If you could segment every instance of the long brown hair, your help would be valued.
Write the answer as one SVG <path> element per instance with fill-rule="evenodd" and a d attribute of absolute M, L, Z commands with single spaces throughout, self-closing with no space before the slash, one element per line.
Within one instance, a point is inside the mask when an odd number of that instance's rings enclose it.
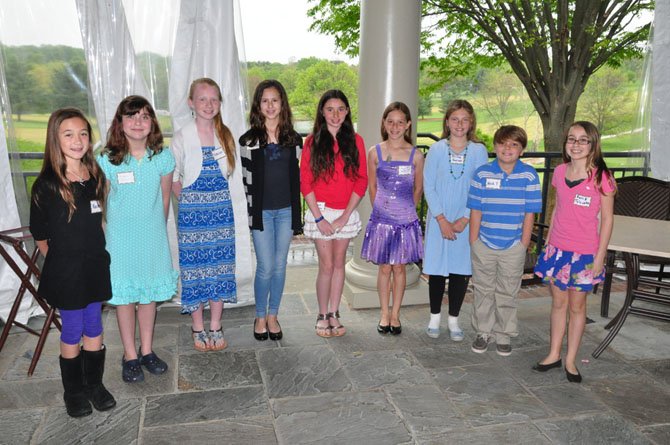
<path fill-rule="evenodd" d="M 213 119 L 215 128 L 216 135 L 223 148 L 226 153 L 229 173 L 233 173 L 235 166 L 235 141 L 229 128 L 223 123 L 220 110 L 220 107 L 218 112 Z M 195 80 L 191 83 L 189 91 L 189 99 L 192 100 L 195 90 L 198 85 L 203 84 L 210 86 L 216 89 L 219 101 L 222 102 L 222 94 L 220 88 L 216 82 L 210 78 L 203 77 Z"/>
<path fill-rule="evenodd" d="M 267 145 L 267 131 L 265 127 L 265 118 L 261 111 L 261 102 L 265 89 L 273 88 L 278 92 L 280 99 L 280 112 L 278 116 L 278 144 L 283 147 L 287 148 L 301 145 L 302 140 L 300 136 L 294 129 L 292 115 L 287 94 L 282 84 L 276 80 L 271 79 L 269 80 L 264 80 L 258 84 L 255 90 L 250 110 L 249 121 L 251 131 L 246 134 L 240 140 L 240 145 L 255 145 L 257 142 L 260 147 Z"/>
<path fill-rule="evenodd" d="M 405 119 L 409 124 L 403 135 L 404 140 L 412 146 L 411 134 L 412 132 L 411 113 L 407 105 L 402 102 L 396 101 L 388 105 L 384 110 L 381 122 L 381 136 L 383 141 L 386 141 L 388 138 L 388 133 L 384 125 L 385 120 L 392 111 L 399 111 L 404 114 Z"/>
<path fill-rule="evenodd" d="M 600 133 L 595 125 L 588 121 L 576 121 L 569 126 L 564 136 L 562 154 L 563 160 L 566 164 L 571 161 L 566 149 L 567 141 L 570 129 L 576 126 L 582 127 L 590 140 L 591 148 L 586 161 L 586 169 L 590 178 L 593 178 L 594 184 L 602 194 L 602 177 L 604 172 L 607 181 L 608 180 L 616 191 L 616 182 L 612 173 L 607 166 L 602 154 L 601 139 Z M 595 169 L 595 175 L 592 174 Z"/>
<path fill-rule="evenodd" d="M 476 135 L 476 115 L 473 106 L 466 100 L 457 99 L 449 102 L 445 111 L 445 115 L 442 122 L 443 130 L 441 137 L 443 139 L 448 139 L 450 135 L 450 132 L 448 124 L 448 120 L 451 114 L 460 109 L 465 110 L 470 115 L 471 121 L 471 126 L 467 134 L 467 141 L 480 142 Z"/>
<path fill-rule="evenodd" d="M 107 140 L 104 148 L 101 154 L 108 155 L 110 162 L 114 165 L 120 165 L 126 158 L 129 153 L 130 148 L 125 134 L 123 130 L 123 125 L 122 120 L 124 116 L 133 116 L 140 112 L 144 111 L 150 116 L 152 121 L 151 130 L 147 138 L 147 146 L 150 151 L 150 158 L 163 151 L 163 138 L 155 111 L 147 99 L 141 96 L 131 95 L 122 100 L 118 106 L 107 134 Z"/>
<path fill-rule="evenodd" d="M 339 155 L 343 158 L 345 175 L 352 180 L 358 178 L 359 159 L 355 133 L 351 117 L 351 112 L 348 100 L 345 94 L 339 90 L 328 90 L 322 96 L 318 104 L 313 130 L 313 139 L 311 158 L 311 169 L 315 180 L 321 177 L 331 178 L 334 173 L 335 158 L 333 137 L 328 130 L 323 112 L 326 102 L 331 99 L 340 99 L 346 107 L 348 112 L 336 136 L 339 147 Z"/>
<path fill-rule="evenodd" d="M 85 122 L 89 136 L 89 144 L 81 161 L 91 176 L 96 182 L 96 191 L 95 196 L 104 210 L 106 190 L 106 179 L 104 173 L 99 167 L 93 154 L 92 143 L 93 134 L 91 125 L 82 111 L 76 108 L 69 107 L 59 109 L 53 112 L 48 120 L 47 133 L 45 144 L 44 159 L 38 178 L 46 183 L 52 189 L 58 192 L 68 207 L 68 222 L 70 221 L 76 209 L 75 201 L 71 182 L 66 178 L 67 163 L 61 149 L 59 135 L 60 126 L 65 120 L 77 118 Z M 32 193 L 32 199 L 39 206 L 39 198 L 34 187 Z"/>

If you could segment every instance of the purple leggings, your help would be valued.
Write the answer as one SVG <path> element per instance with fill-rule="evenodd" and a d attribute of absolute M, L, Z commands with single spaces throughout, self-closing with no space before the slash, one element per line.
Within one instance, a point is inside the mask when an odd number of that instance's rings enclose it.
<path fill-rule="evenodd" d="M 66 344 L 71 345 L 75 345 L 79 344 L 83 335 L 90 338 L 94 338 L 100 336 L 103 331 L 101 310 L 102 302 L 93 302 L 82 309 L 70 310 L 59 309 L 62 324 L 61 341 Z"/>

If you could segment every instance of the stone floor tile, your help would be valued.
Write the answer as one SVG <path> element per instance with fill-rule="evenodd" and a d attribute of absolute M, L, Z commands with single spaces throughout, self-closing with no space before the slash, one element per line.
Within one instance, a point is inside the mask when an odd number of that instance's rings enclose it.
<path fill-rule="evenodd" d="M 277 442 L 271 417 L 253 417 L 198 423 L 174 425 L 165 425 L 143 429 L 141 434 L 143 443 L 149 443 L 153 445 L 159 445 L 164 444 L 169 445 L 177 443 L 188 444 L 256 444 L 271 445 Z"/>
<path fill-rule="evenodd" d="M 667 386 L 663 386 L 648 378 L 630 378 L 626 379 L 605 380 L 589 383 L 595 394 L 609 407 L 620 413 L 621 416 L 639 426 L 668 423 L 670 422 L 670 390 Z"/>
<path fill-rule="evenodd" d="M 6 381 L 0 382 L 0 409 L 4 410 L 13 409 L 26 409 L 38 407 L 63 406 L 63 388 L 59 375 L 59 379 L 28 379 L 21 381 Z"/>
<path fill-rule="evenodd" d="M 262 385 L 237 388 L 223 389 L 148 397 L 145 410 L 144 427 L 151 427 L 182 424 L 226 419 L 265 416 L 269 413 L 268 409 L 267 398 L 264 393 Z"/>
<path fill-rule="evenodd" d="M 0 410 L 0 445 L 16 445 L 29 444 L 45 413 L 45 409 L 38 409 L 15 410 Z"/>
<path fill-rule="evenodd" d="M 550 409 L 558 415 L 565 416 L 582 413 L 590 411 L 602 411 L 606 408 L 588 386 L 584 385 L 578 385 L 567 382 L 563 384 L 531 388 L 530 391 L 546 405 Z"/>
<path fill-rule="evenodd" d="M 279 309 L 278 318 L 281 324 L 281 318 L 285 316 L 300 315 L 306 315 L 311 313 L 302 297 L 300 293 L 284 293 L 282 296 L 281 303 Z"/>
<path fill-rule="evenodd" d="M 348 391 L 352 386 L 339 361 L 331 349 L 326 346 L 314 346 L 312 347 L 284 348 L 258 351 L 259 363 L 269 398 L 278 398 L 292 396 L 299 396 L 329 392 Z"/>
<path fill-rule="evenodd" d="M 212 352 L 184 355 L 180 356 L 179 366 L 178 387 L 180 391 L 198 390 L 220 388 L 227 388 L 263 384 L 254 351 L 236 351 L 238 352 L 216 353 Z"/>
<path fill-rule="evenodd" d="M 34 349 L 35 344 L 31 343 L 35 337 L 27 333 L 21 332 L 15 332 L 8 335 L 7 339 L 0 354 L 0 380 L 2 379 L 6 371 L 14 364 L 16 357 L 20 355 L 31 347 Z M 30 338 L 30 345 L 24 347 L 24 345 Z M 0 333 L 2 329 L 2 326 L 0 326 Z M 27 374 L 27 366 L 25 371 Z"/>
<path fill-rule="evenodd" d="M 222 318 L 224 325 L 224 329 L 227 320 L 238 319 L 251 320 L 252 323 L 255 316 L 255 304 L 250 304 L 243 306 L 237 306 L 232 304 L 230 305 L 224 305 L 223 315 Z"/>
<path fill-rule="evenodd" d="M 670 323 L 629 315 L 620 331 L 600 357 L 607 355 L 610 350 L 617 352 L 627 360 L 670 359 L 670 348 L 649 347 L 652 345 L 665 345 L 670 344 Z M 587 326 L 585 333 L 585 338 L 589 338 L 595 345 L 599 344 L 609 332 L 603 328 L 612 318 L 606 319 L 596 317 L 596 323 Z M 610 310 L 610 315 L 614 316 L 616 312 Z M 594 347 L 589 353 L 593 351 Z"/>
<path fill-rule="evenodd" d="M 427 369 L 431 369 L 457 367 L 486 364 L 491 362 L 491 358 L 490 354 L 475 354 L 470 349 L 470 344 L 465 345 L 461 344 L 448 345 L 444 346 L 426 347 L 416 348 L 411 351 L 423 367 Z"/>
<path fill-rule="evenodd" d="M 387 389 L 392 402 L 399 410 L 402 418 L 416 441 L 420 438 L 448 432 L 457 429 L 463 429 L 467 426 L 453 405 L 436 386 L 415 386 L 411 387 L 398 387 Z"/>
<path fill-rule="evenodd" d="M 363 393 L 347 393 L 323 394 L 316 396 L 272 400 L 271 404 L 275 419 L 276 434 L 280 444 L 364 444 L 368 445 L 379 444 L 402 444 L 411 442 L 411 436 L 392 406 L 382 392 L 365 392 Z"/>
<path fill-rule="evenodd" d="M 549 411 L 534 396 L 529 393 L 508 374 L 497 365 L 481 365 L 461 368 L 436 369 L 430 371 L 440 387 L 463 415 L 467 422 L 474 426 L 480 426 L 498 423 L 516 423 L 549 416 Z"/>
<path fill-rule="evenodd" d="M 117 406 L 110 410 L 102 412 L 95 411 L 89 416 L 75 419 L 68 416 L 64 407 L 50 408 L 45 421 L 36 442 L 42 444 L 64 444 L 79 443 L 112 444 L 137 444 L 140 416 L 140 399 L 117 400 Z"/>
<path fill-rule="evenodd" d="M 153 340 L 153 348 L 159 348 L 166 349 L 174 353 L 176 350 L 178 339 L 178 331 L 174 326 L 165 324 L 155 325 Z M 117 325 L 113 323 L 114 328 L 107 329 L 104 333 L 106 345 L 110 352 L 123 352 L 123 348 L 120 337 Z M 139 351 L 140 347 L 139 330 L 136 333 L 136 340 L 137 350 Z"/>
<path fill-rule="evenodd" d="M 376 324 L 364 323 L 359 322 L 346 324 L 347 332 L 345 336 L 328 339 L 328 345 L 339 355 L 365 351 L 372 351 L 395 350 L 401 349 L 410 350 L 423 346 L 422 341 L 414 334 L 403 326 L 403 331 L 401 335 L 380 335 L 376 330 Z"/>
<path fill-rule="evenodd" d="M 655 444 L 661 445 L 670 444 L 670 423 L 666 423 L 668 424 L 650 426 L 641 428 L 642 433 Z"/>
<path fill-rule="evenodd" d="M 56 378 L 60 379 L 60 373 L 59 354 L 46 353 L 46 350 L 42 353 L 32 376 L 28 377 L 27 373 L 33 356 L 33 345 L 28 342 L 25 344 L 30 346 L 31 349 L 24 349 L 20 356 L 14 356 L 14 360 L 2 376 L 2 381 L 21 381 L 27 379 L 51 379 Z M 4 351 L 1 353 L 4 355 Z"/>
<path fill-rule="evenodd" d="M 163 375 L 154 375 L 150 373 L 143 368 L 145 378 L 143 382 L 127 383 L 123 381 L 121 376 L 122 368 L 121 361 L 123 352 L 119 351 L 113 354 L 108 353 L 105 364 L 105 371 L 103 382 L 106 387 L 113 395 L 117 400 L 128 398 L 142 397 L 150 395 L 170 393 L 175 392 L 177 385 L 177 363 L 178 357 L 174 350 L 174 346 L 170 350 L 162 348 L 154 348 L 154 352 L 163 360 L 168 364 L 168 369 Z"/>
<path fill-rule="evenodd" d="M 467 430 L 453 431 L 443 434 L 436 435 L 431 437 L 420 438 L 417 443 L 423 445 L 442 445 L 446 444 L 473 445 L 535 445 L 548 444 L 551 442 L 531 423 L 514 423 L 512 424 L 490 426 Z"/>
<path fill-rule="evenodd" d="M 660 382 L 666 385 L 670 385 L 670 359 L 664 359 L 662 360 L 653 360 L 642 362 L 638 362 L 638 367 L 639 366 L 645 370 Z"/>
<path fill-rule="evenodd" d="M 568 419 L 557 419 L 539 420 L 535 422 L 536 426 L 555 443 L 566 444 L 580 443 L 598 445 L 624 444 L 628 445 L 649 444 L 648 440 L 629 423 L 620 417 L 604 413 L 578 416 Z"/>
<path fill-rule="evenodd" d="M 346 373 L 353 384 L 355 390 L 363 390 L 396 385 L 409 386 L 431 384 L 433 380 L 410 353 L 400 350 L 394 351 L 374 351 L 358 352 L 340 356 L 340 360 Z"/>

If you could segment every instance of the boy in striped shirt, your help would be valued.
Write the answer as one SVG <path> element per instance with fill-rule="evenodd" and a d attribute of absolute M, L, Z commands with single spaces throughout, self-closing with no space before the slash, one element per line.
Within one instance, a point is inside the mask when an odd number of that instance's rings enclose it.
<path fill-rule="evenodd" d="M 471 209 L 470 222 L 470 235 L 474 296 L 472 323 L 477 335 L 471 350 L 477 353 L 487 352 L 489 342 L 495 341 L 497 354 L 508 357 L 512 351 L 510 338 L 518 335 L 516 298 L 519 292 L 527 248 L 529 244 L 534 220 L 534 213 L 541 211 L 542 202 L 541 189 L 537 173 L 533 167 L 522 162 L 519 158 L 527 144 L 527 133 L 519 126 L 507 125 L 498 129 L 494 136 L 496 159 L 476 170 L 471 181 L 467 205 Z"/>

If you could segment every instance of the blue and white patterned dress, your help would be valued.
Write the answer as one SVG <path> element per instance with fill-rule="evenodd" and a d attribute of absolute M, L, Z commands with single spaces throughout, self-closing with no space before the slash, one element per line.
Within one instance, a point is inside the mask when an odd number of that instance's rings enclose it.
<path fill-rule="evenodd" d="M 179 261 L 181 272 L 182 291 L 181 295 L 182 313 L 189 314 L 198 309 L 201 304 L 206 304 L 208 300 L 235 303 L 237 299 L 235 275 L 235 233 L 234 218 L 228 181 L 223 176 L 217 162 L 212 155 L 213 147 L 202 147 L 203 161 L 200 175 L 194 183 L 182 190 L 179 199 L 178 225 Z"/>

